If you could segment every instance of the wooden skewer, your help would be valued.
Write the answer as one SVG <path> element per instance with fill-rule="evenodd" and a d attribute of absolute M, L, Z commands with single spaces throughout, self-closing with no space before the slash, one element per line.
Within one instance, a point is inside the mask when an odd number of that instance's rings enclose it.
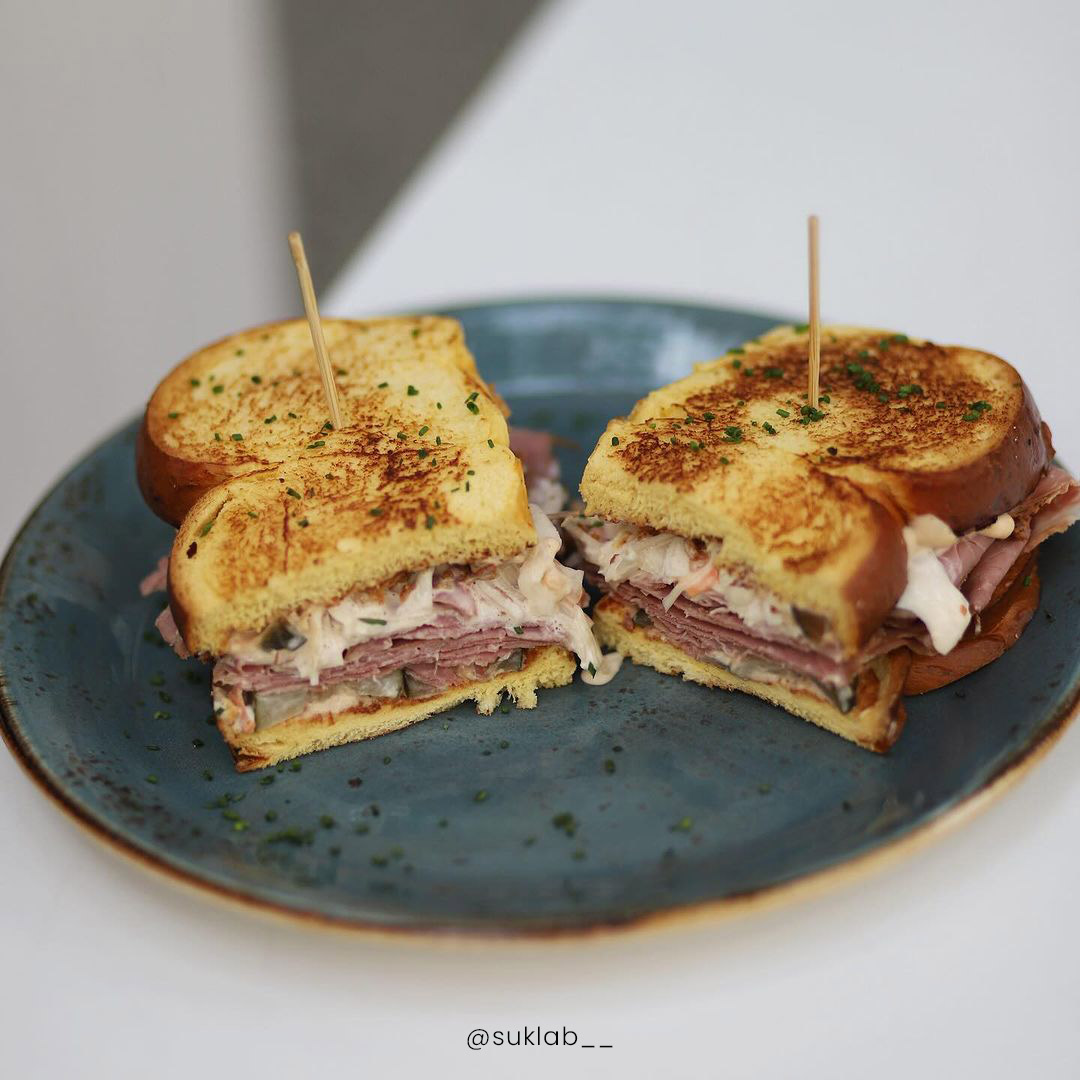
<path fill-rule="evenodd" d="M 289 234 L 289 244 L 295 264 L 305 310 L 318 363 L 324 391 L 335 431 L 342 429 L 342 419 L 337 388 L 321 325 L 313 284 L 300 233 L 294 231 Z"/>
<path fill-rule="evenodd" d="M 819 220 L 817 215 L 810 215 L 808 219 L 809 304 L 809 348 L 808 401 L 811 408 L 817 409 L 819 397 L 820 345 L 819 272 Z"/>

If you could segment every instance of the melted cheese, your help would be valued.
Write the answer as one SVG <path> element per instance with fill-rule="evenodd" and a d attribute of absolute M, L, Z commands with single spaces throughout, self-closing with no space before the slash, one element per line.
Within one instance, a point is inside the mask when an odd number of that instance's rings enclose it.
<path fill-rule="evenodd" d="M 957 541 L 955 535 L 943 521 L 932 515 L 920 515 L 902 529 L 907 552 L 907 584 L 895 607 L 916 616 L 926 626 L 935 650 L 942 655 L 950 652 L 961 639 L 971 619 L 970 606 L 962 593 L 951 581 L 938 555 Z"/>

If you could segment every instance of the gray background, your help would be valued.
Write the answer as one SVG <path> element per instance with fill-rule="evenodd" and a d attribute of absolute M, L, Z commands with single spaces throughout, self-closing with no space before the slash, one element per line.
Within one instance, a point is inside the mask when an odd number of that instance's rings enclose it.
<path fill-rule="evenodd" d="M 427 150 L 450 121 L 536 5 L 538 0 L 392 0 L 318 0 L 302 3 L 279 0 L 276 6 L 288 87 L 288 107 L 300 221 L 317 289 L 328 283 Z"/>

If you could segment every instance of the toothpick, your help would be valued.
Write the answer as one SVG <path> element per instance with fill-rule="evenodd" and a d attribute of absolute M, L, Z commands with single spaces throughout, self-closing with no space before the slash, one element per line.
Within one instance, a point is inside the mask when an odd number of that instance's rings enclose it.
<path fill-rule="evenodd" d="M 305 310 L 318 363 L 324 391 L 335 431 L 343 428 L 338 393 L 324 337 L 311 276 L 300 233 L 294 231 L 289 234 L 289 244 L 295 264 Z"/>
<path fill-rule="evenodd" d="M 819 395 L 820 345 L 819 274 L 819 221 L 817 215 L 810 215 L 808 219 L 809 300 L 809 350 L 808 401 L 811 408 L 817 408 Z"/>

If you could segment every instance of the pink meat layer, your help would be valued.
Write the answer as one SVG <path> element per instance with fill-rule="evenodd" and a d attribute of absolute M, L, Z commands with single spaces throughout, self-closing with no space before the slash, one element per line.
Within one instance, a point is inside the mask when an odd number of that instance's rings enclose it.
<path fill-rule="evenodd" d="M 403 668 L 434 687 L 443 688 L 473 677 L 472 671 L 485 668 L 510 656 L 515 650 L 560 642 L 558 628 L 547 624 L 524 625 L 520 634 L 501 626 L 471 628 L 464 617 L 452 624 L 442 620 L 439 627 L 425 626 L 397 636 L 376 639 L 354 646 L 345 653 L 342 664 L 321 670 L 319 676 L 319 687 L 383 676 Z M 225 657 L 215 668 L 215 681 L 257 692 L 293 689 L 310 685 L 308 680 L 285 668 L 241 663 Z"/>
<path fill-rule="evenodd" d="M 692 656 L 706 658 L 720 654 L 732 657 L 755 656 L 781 664 L 802 675 L 829 685 L 846 685 L 865 662 L 903 645 L 927 652 L 931 651 L 921 624 L 911 617 L 893 618 L 875 634 L 860 657 L 847 663 L 827 655 L 818 648 L 779 635 L 750 630 L 743 621 L 707 593 L 692 599 L 682 594 L 667 611 L 660 602 L 671 590 L 671 584 L 639 578 L 608 587 L 601 578 L 597 584 L 631 607 L 644 610 L 660 633 Z M 1064 470 L 1053 465 L 1012 515 L 1016 525 L 1010 538 L 997 540 L 981 535 L 965 535 L 939 557 L 954 585 L 961 587 L 974 613 L 982 611 L 1019 557 L 1056 532 L 1064 530 L 1080 518 L 1080 485 Z"/>
<path fill-rule="evenodd" d="M 849 685 L 859 664 L 839 662 L 812 648 L 766 638 L 749 630 L 739 617 L 719 607 L 708 608 L 681 595 L 667 611 L 661 601 L 671 587 L 659 584 L 645 587 L 621 581 L 609 593 L 632 608 L 644 609 L 654 626 L 668 640 L 696 658 L 705 659 L 722 655 L 729 663 L 750 657 L 758 657 L 775 662 L 818 682 L 836 686 Z"/>

